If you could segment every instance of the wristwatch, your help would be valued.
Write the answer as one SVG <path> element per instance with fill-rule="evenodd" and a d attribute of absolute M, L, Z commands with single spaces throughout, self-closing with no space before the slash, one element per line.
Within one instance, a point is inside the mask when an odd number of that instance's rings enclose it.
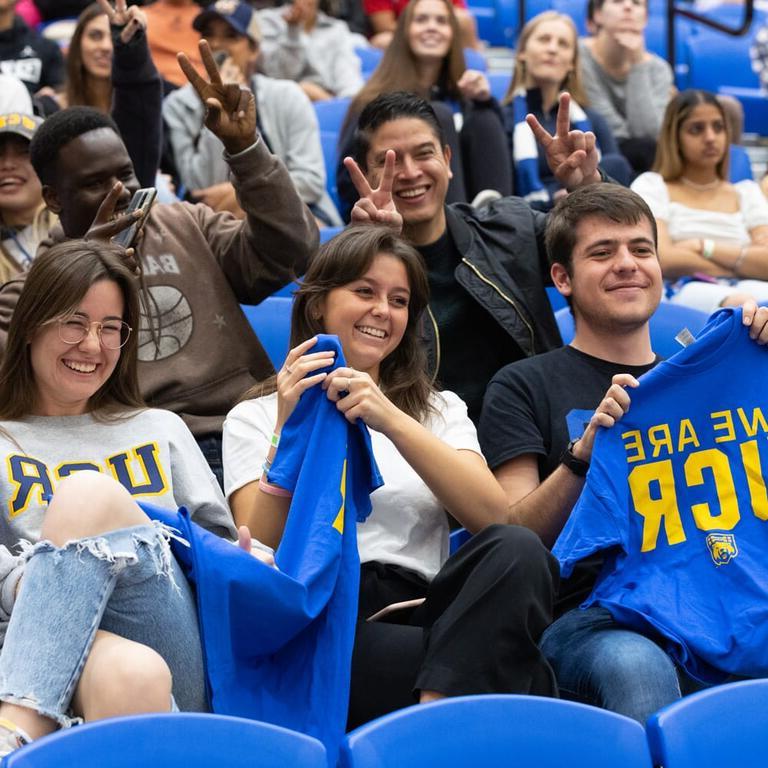
<path fill-rule="evenodd" d="M 560 463 L 563 465 L 575 475 L 579 477 L 585 477 L 589 469 L 589 462 L 576 457 L 573 452 L 573 448 L 578 440 L 571 440 L 560 456 Z"/>

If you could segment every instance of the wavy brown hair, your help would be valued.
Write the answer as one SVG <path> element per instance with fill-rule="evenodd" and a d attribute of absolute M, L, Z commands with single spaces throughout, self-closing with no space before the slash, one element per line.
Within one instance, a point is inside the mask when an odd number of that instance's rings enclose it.
<path fill-rule="evenodd" d="M 92 285 L 104 279 L 116 283 L 122 294 L 124 302 L 123 319 L 132 329 L 113 372 L 101 388 L 89 399 L 89 411 L 102 416 L 145 407 L 139 389 L 137 371 L 138 334 L 140 318 L 136 278 L 124 264 L 125 251 L 115 244 L 74 239 L 57 244 L 35 259 L 29 271 L 11 319 L 5 352 L 0 368 L 0 420 L 18 419 L 32 413 L 35 405 L 37 388 L 30 355 L 30 344 L 36 332 L 49 321 L 72 314 Z"/>
<path fill-rule="evenodd" d="M 419 80 L 417 59 L 408 42 L 408 32 L 420 0 L 411 0 L 398 19 L 392 40 L 384 53 L 380 63 L 362 88 L 351 102 L 345 121 L 345 128 L 350 119 L 356 118 L 367 104 L 380 94 L 396 91 L 404 91 L 414 93 L 426 99 L 430 99 L 430 92 L 424 90 Z M 444 60 L 438 80 L 433 86 L 437 86 L 447 97 L 459 100 L 461 96 L 457 83 L 466 69 L 466 64 L 461 43 L 461 33 L 451 0 L 442 0 L 446 6 L 452 31 L 452 41 L 448 52 Z"/>
<path fill-rule="evenodd" d="M 574 49 L 574 56 L 571 69 L 564 80 L 559 85 L 560 90 L 568 91 L 577 104 L 581 106 L 588 106 L 588 98 L 582 81 L 580 60 L 579 56 L 578 31 L 573 21 L 569 16 L 553 11 L 545 11 L 531 18 L 524 26 L 517 41 L 517 55 L 524 50 L 530 38 L 541 24 L 550 21 L 563 21 L 571 31 Z M 525 86 L 525 64 L 516 60 L 510 85 L 501 104 L 510 103 L 516 90 Z"/>
<path fill-rule="evenodd" d="M 402 262 L 407 274 L 410 293 L 407 324 L 399 345 L 380 365 L 380 387 L 398 408 L 420 422 L 433 410 L 429 401 L 434 388 L 427 373 L 426 355 L 419 333 L 420 319 L 428 304 L 429 290 L 425 265 L 420 254 L 403 239 L 387 227 L 363 225 L 350 227 L 320 247 L 295 295 L 292 311 L 290 342 L 291 349 L 315 335 L 325 332 L 318 308 L 329 292 L 361 278 L 367 271 L 376 256 L 382 254 L 393 256 Z M 248 390 L 241 400 L 272 394 L 276 389 L 276 375 Z"/>
<path fill-rule="evenodd" d="M 727 180 L 729 171 L 728 164 L 729 160 L 730 132 L 729 122 L 723 107 L 714 94 L 705 90 L 688 89 L 677 94 L 667 105 L 661 128 L 652 170 L 658 172 L 666 182 L 675 181 L 685 174 L 685 162 L 680 147 L 680 133 L 683 124 L 695 107 L 704 104 L 709 104 L 717 108 L 723 120 L 726 137 L 726 145 L 721 159 L 716 166 L 716 172 L 719 178 Z"/>
<path fill-rule="evenodd" d="M 91 76 L 86 70 L 82 58 L 82 39 L 86 28 L 91 21 L 101 15 L 105 15 L 98 3 L 92 3 L 83 10 L 79 17 L 68 48 L 66 63 L 67 78 L 65 88 L 65 94 L 68 107 L 77 106 L 88 106 L 101 108 L 101 105 L 97 104 L 89 86 L 89 80 Z"/>

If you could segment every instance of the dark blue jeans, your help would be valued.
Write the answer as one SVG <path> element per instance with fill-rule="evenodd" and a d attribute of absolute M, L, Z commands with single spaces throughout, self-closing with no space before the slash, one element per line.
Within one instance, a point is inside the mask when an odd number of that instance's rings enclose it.
<path fill-rule="evenodd" d="M 652 640 L 639 633 L 620 627 L 605 608 L 594 606 L 583 610 L 578 608 L 566 613 L 545 630 L 540 643 L 541 650 L 555 673 L 561 695 L 565 698 L 593 705 L 631 717 L 644 725 L 649 716 L 662 707 L 703 686 L 684 674 L 663 649 Z"/>

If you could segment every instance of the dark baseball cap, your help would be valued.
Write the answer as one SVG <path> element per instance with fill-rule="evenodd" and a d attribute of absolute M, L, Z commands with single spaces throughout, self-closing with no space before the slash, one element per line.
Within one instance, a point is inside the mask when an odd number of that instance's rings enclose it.
<path fill-rule="evenodd" d="M 236 0 L 218 0 L 200 12 L 193 21 L 193 28 L 201 33 L 207 21 L 212 18 L 220 18 L 228 24 L 240 34 L 248 37 L 256 42 L 260 41 L 260 33 L 256 14 L 252 6 L 247 3 Z"/>

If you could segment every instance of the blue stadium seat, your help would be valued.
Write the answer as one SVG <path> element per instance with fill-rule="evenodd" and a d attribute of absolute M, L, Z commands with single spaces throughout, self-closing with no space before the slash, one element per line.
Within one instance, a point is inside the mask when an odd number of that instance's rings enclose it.
<path fill-rule="evenodd" d="M 547 286 L 546 291 L 550 304 L 555 312 L 568 307 L 565 297 L 553 286 Z"/>
<path fill-rule="evenodd" d="M 289 349 L 290 325 L 292 302 L 292 298 L 284 296 L 271 296 L 257 305 L 242 305 L 240 306 L 276 370 L 283 364 Z"/>
<path fill-rule="evenodd" d="M 717 93 L 721 86 L 733 86 L 753 88 L 759 87 L 758 77 L 752 70 L 749 52 L 752 36 L 731 37 L 718 32 L 706 30 L 688 37 L 687 45 L 689 72 L 689 87 L 707 90 Z"/>
<path fill-rule="evenodd" d="M 159 715 L 143 715 L 97 721 L 73 728 L 60 730 L 8 755 L 2 762 L 3 768 L 62 768 L 66 766 L 81 768 L 135 768 L 139 766 L 156 766 L 164 768 L 207 768 L 220 765 L 229 768 L 328 768 L 325 747 L 314 738 L 269 724 L 238 718 L 207 714 L 175 713 Z"/>
<path fill-rule="evenodd" d="M 383 50 L 371 46 L 361 46 L 354 49 L 361 62 L 362 74 L 363 78 L 367 80 L 368 78 L 378 65 L 383 55 Z"/>
<path fill-rule="evenodd" d="M 464 544 L 471 538 L 472 534 L 463 527 L 452 531 L 449 536 L 449 554 L 453 554 Z"/>
<path fill-rule="evenodd" d="M 480 52 L 469 48 L 465 48 L 464 53 L 466 68 L 483 72 L 487 72 L 488 65 L 485 56 Z"/>
<path fill-rule="evenodd" d="M 695 336 L 704 326 L 708 318 L 707 314 L 699 310 L 666 301 L 662 301 L 650 321 L 651 344 L 654 351 L 663 358 L 668 358 L 683 348 L 674 338 L 683 328 L 687 328 Z M 573 317 L 569 308 L 566 307 L 555 312 L 555 316 L 564 345 L 570 343 L 574 336 L 574 326 Z"/>
<path fill-rule="evenodd" d="M 317 116 L 320 131 L 334 132 L 338 135 L 348 110 L 352 98 L 346 97 L 340 97 L 326 100 L 312 102 Z"/>
<path fill-rule="evenodd" d="M 511 72 L 509 73 L 487 73 L 492 95 L 500 102 L 504 98 L 511 81 Z"/>
<path fill-rule="evenodd" d="M 323 154 L 326 173 L 326 188 L 332 200 L 338 209 L 340 207 L 336 179 L 337 169 L 338 145 L 338 132 L 321 129 L 320 134 L 321 147 Z"/>
<path fill-rule="evenodd" d="M 486 695 L 452 698 L 399 710 L 360 727 L 348 735 L 342 746 L 340 768 L 464 768 L 468 766 L 530 766 L 534 768 L 651 768 L 644 730 L 640 724 L 624 716 L 574 702 L 530 696 Z"/>
<path fill-rule="evenodd" d="M 745 148 L 739 145 L 730 144 L 729 161 L 729 179 L 732 184 L 743 180 L 753 180 L 753 175 L 750 158 Z"/>
<path fill-rule="evenodd" d="M 496 14 L 496 36 L 500 41 L 494 44 L 510 47 L 514 47 L 515 42 L 519 31 L 519 0 L 495 0 Z"/>
<path fill-rule="evenodd" d="M 647 733 L 654 764 L 670 768 L 723 768 L 727 765 L 742 768 L 765 768 L 768 761 L 768 679 L 744 681 L 716 687 L 692 694 L 662 709 L 650 718 L 647 725 Z"/>
<path fill-rule="evenodd" d="M 345 229 L 342 225 L 337 227 L 325 227 L 320 229 L 320 243 L 323 244 L 327 242 L 334 237 L 339 234 Z"/>
<path fill-rule="evenodd" d="M 745 132 L 757 134 L 763 136 L 768 136 L 768 99 L 765 92 L 759 87 L 743 87 L 724 85 L 719 88 L 719 93 L 737 98 L 742 104 L 744 111 L 744 128 Z"/>

